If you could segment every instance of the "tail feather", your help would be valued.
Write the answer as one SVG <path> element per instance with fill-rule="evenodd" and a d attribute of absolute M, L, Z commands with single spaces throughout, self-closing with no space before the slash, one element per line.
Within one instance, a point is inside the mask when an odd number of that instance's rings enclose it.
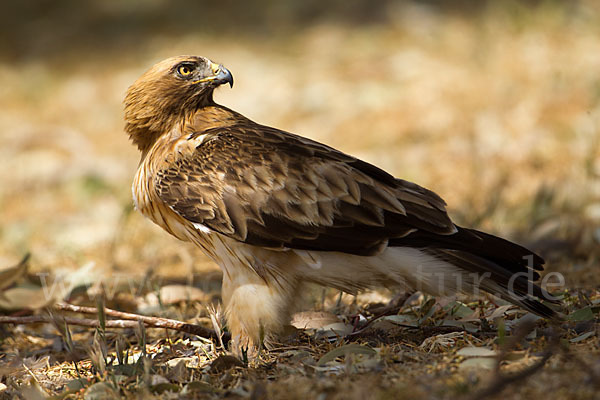
<path fill-rule="evenodd" d="M 476 273 L 482 277 L 480 283 L 481 289 L 496 295 L 501 298 L 541 316 L 556 319 L 560 318 L 559 314 L 539 300 L 557 304 L 561 301 L 533 282 L 540 278 L 538 271 L 543 270 L 544 261 L 540 256 L 521 246 L 504 239 L 476 230 L 458 227 L 458 232 L 452 235 L 440 235 L 419 231 L 413 233 L 403 238 L 389 240 L 391 246 L 405 246 L 416 247 L 430 255 L 470 273 Z"/>
<path fill-rule="evenodd" d="M 517 244 L 496 236 L 472 229 L 464 228 L 457 226 L 457 232 L 450 235 L 435 234 L 421 230 L 416 231 L 405 237 L 390 239 L 389 246 L 405 246 L 427 248 L 440 248 L 452 250 L 459 250 L 482 257 L 503 266 L 511 272 L 524 272 L 528 269 L 539 271 L 543 270 L 544 259 L 530 250 Z M 534 273 L 534 280 L 539 279 L 539 273 Z"/>
<path fill-rule="evenodd" d="M 558 314 L 552 309 L 540 301 L 540 299 L 557 305 L 561 301 L 553 296 L 544 289 L 534 283 L 531 279 L 531 272 L 514 274 L 501 266 L 491 261 L 472 254 L 460 251 L 439 249 L 425 249 L 424 251 L 433 256 L 469 272 L 476 273 L 481 276 L 480 287 L 486 291 L 541 316 L 555 319 L 560 318 Z"/>

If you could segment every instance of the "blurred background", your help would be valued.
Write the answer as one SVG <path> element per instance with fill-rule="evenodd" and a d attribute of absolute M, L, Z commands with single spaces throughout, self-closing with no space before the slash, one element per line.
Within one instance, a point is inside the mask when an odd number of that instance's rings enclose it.
<path fill-rule="evenodd" d="M 247 1 L 92 0 L 4 2 L 0 23 L 0 265 L 12 265 L 30 251 L 32 272 L 77 270 L 87 263 L 99 279 L 116 274 L 155 274 L 176 279 L 197 276 L 220 278 L 218 269 L 190 244 L 180 243 L 132 210 L 130 185 L 140 156 L 123 131 L 122 99 L 128 86 L 156 61 L 178 54 L 200 54 L 225 65 L 235 75 L 235 87 L 217 89 L 215 100 L 259 122 L 316 139 L 367 160 L 395 174 L 436 191 L 448 201 L 451 215 L 458 223 L 484 229 L 527 244 L 549 259 L 549 270 L 564 272 L 569 287 L 598 287 L 600 251 L 600 7 L 597 1 L 373 1 L 365 0 Z"/>

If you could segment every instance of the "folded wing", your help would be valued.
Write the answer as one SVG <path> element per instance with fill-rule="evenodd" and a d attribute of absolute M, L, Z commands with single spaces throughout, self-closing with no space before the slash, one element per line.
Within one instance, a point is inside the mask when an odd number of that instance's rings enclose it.
<path fill-rule="evenodd" d="M 161 199 L 176 212 L 192 223 L 203 225 L 222 234 L 248 244 L 273 248 L 290 248 L 307 250 L 336 251 L 359 255 L 372 255 L 382 251 L 391 240 L 402 238 L 418 230 L 438 235 L 448 235 L 458 231 L 447 215 L 444 201 L 434 193 L 419 186 L 396 178 L 374 166 L 314 141 L 247 121 L 194 133 L 184 140 L 194 141 L 202 134 L 201 143 L 188 152 L 180 153 L 177 158 L 157 174 L 156 188 Z"/>

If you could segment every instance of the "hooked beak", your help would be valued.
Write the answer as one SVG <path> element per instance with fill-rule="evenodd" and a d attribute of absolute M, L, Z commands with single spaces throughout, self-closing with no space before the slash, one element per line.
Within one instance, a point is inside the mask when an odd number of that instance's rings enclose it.
<path fill-rule="evenodd" d="M 214 78 L 214 81 L 219 84 L 229 83 L 230 87 L 232 87 L 234 82 L 233 77 L 230 71 L 222 65 L 218 65 L 218 71 Z"/>
<path fill-rule="evenodd" d="M 211 63 L 211 70 L 214 75 L 192 82 L 193 84 L 205 82 L 211 82 L 220 85 L 228 82 L 231 88 L 233 85 L 233 77 L 230 71 L 221 64 Z"/>

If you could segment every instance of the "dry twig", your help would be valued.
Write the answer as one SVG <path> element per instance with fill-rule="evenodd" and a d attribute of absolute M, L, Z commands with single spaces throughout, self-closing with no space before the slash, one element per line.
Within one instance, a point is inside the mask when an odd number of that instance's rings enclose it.
<path fill-rule="evenodd" d="M 476 393 L 471 399 L 478 400 L 499 394 L 510 385 L 523 380 L 533 375 L 542 369 L 551 356 L 555 354 L 558 346 L 560 337 L 553 329 L 550 340 L 540 359 L 530 366 L 515 373 L 507 374 L 500 373 L 499 365 L 506 356 L 509 350 L 512 348 L 530 332 L 536 325 L 530 321 L 525 321 L 521 325 L 517 327 L 514 337 L 509 340 L 503 348 L 499 356 L 498 365 L 495 376 L 490 385 Z"/>
<path fill-rule="evenodd" d="M 134 328 L 138 326 L 138 322 L 143 322 L 147 327 L 171 329 L 188 333 L 207 338 L 218 339 L 220 338 L 213 330 L 205 328 L 201 326 L 170 319 L 146 316 L 130 313 L 122 312 L 106 308 L 105 315 L 121 318 L 117 320 L 106 320 L 106 327 L 115 328 Z M 51 317 L 38 315 L 40 316 L 12 317 L 14 316 L 0 316 L 0 324 L 14 323 L 15 324 L 29 324 L 47 322 L 53 322 Z M 53 307 L 59 310 L 87 314 L 97 314 L 98 310 L 93 307 L 86 307 L 78 306 L 66 303 L 57 303 Z M 74 325 L 95 327 L 99 326 L 99 320 L 74 318 L 64 317 L 65 321 L 70 325 Z M 229 339 L 227 333 L 223 333 L 225 341 Z"/>

